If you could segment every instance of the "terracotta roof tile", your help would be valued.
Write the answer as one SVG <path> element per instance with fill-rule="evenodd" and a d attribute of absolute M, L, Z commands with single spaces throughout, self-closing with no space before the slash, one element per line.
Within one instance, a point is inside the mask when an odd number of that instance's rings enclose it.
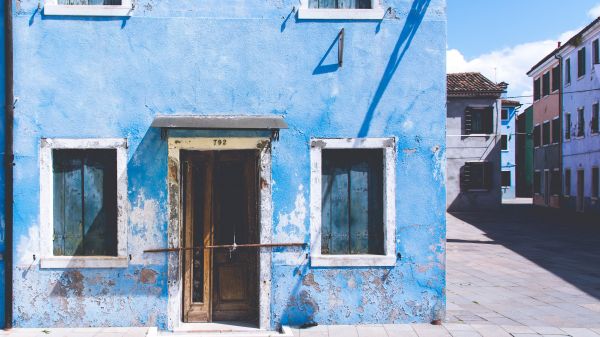
<path fill-rule="evenodd" d="M 472 72 L 468 73 L 455 73 L 447 75 L 447 86 L 448 96 L 453 97 L 462 97 L 466 96 L 483 97 L 499 97 L 507 88 L 501 84 L 496 84 L 484 76 L 480 73 Z"/>

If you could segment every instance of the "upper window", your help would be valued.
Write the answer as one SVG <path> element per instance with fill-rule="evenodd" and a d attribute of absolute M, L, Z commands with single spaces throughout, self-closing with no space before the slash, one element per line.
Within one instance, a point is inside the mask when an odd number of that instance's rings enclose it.
<path fill-rule="evenodd" d="M 565 138 L 566 140 L 570 140 L 571 138 L 571 115 L 570 113 L 566 113 L 565 116 L 564 126 L 565 130 Z"/>
<path fill-rule="evenodd" d="M 127 190 L 126 165 L 126 141 L 122 139 L 43 139 L 41 153 L 41 215 L 42 223 L 40 229 L 43 238 L 41 268 L 100 268 L 127 267 L 127 219 L 125 215 Z"/>
<path fill-rule="evenodd" d="M 509 118 L 509 110 L 507 109 L 502 109 L 501 112 L 501 119 L 504 120 L 508 120 Z"/>
<path fill-rule="evenodd" d="M 592 44 L 593 60 L 593 64 L 600 64 L 600 49 L 599 40 L 597 39 L 595 40 L 594 40 Z"/>
<path fill-rule="evenodd" d="M 534 147 L 539 147 L 541 143 L 541 132 L 540 130 L 541 126 L 539 125 L 537 125 L 534 127 L 533 134 Z"/>
<path fill-rule="evenodd" d="M 599 117 L 600 111 L 600 106 L 598 102 L 597 102 L 592 105 L 592 111 L 591 130 L 592 134 L 596 134 L 599 133 L 600 129 L 600 121 Z"/>
<path fill-rule="evenodd" d="M 552 92 L 558 91 L 560 88 L 560 68 L 561 67 L 557 66 L 552 69 Z"/>
<path fill-rule="evenodd" d="M 542 132 L 542 144 L 545 145 L 549 145 L 550 143 L 551 136 L 550 133 L 550 123 L 551 122 L 547 121 L 543 123 Z"/>
<path fill-rule="evenodd" d="M 382 20 L 386 12 L 380 5 L 378 0 L 301 0 L 301 6 L 298 13 L 298 19 L 333 19 Z"/>
<path fill-rule="evenodd" d="M 132 0 L 45 0 L 44 11 L 44 15 L 64 15 L 87 16 L 127 16 L 131 15 L 132 7 Z"/>
<path fill-rule="evenodd" d="M 465 118 L 465 128 L 466 134 L 493 134 L 493 119 L 494 108 L 492 107 L 477 108 L 473 107 L 469 107 L 466 111 Z"/>
<path fill-rule="evenodd" d="M 540 99 L 541 97 L 541 79 L 539 78 L 534 80 L 534 101 L 536 101 Z"/>
<path fill-rule="evenodd" d="M 565 84 L 570 84 L 571 82 L 571 59 L 566 59 L 565 62 Z"/>
<path fill-rule="evenodd" d="M 586 48 L 584 47 L 578 51 L 578 68 L 577 66 L 578 72 L 578 77 L 583 77 L 586 73 Z"/>
<path fill-rule="evenodd" d="M 505 151 L 508 150 L 508 136 L 506 135 L 501 135 L 501 150 Z"/>
<path fill-rule="evenodd" d="M 545 97 L 549 95 L 550 93 L 550 72 L 547 72 L 543 75 L 542 92 L 543 97 Z"/>
<path fill-rule="evenodd" d="M 555 144 L 559 143 L 560 139 L 560 125 L 559 120 L 558 118 L 554 118 L 551 123 L 552 131 L 552 143 Z"/>
<path fill-rule="evenodd" d="M 577 133 L 577 137 L 584 137 L 585 135 L 585 123 L 584 108 L 579 108 L 578 111 Z"/>
<path fill-rule="evenodd" d="M 352 141 L 345 139 L 316 139 L 311 142 L 311 243 L 311 265 L 316 266 L 392 266 L 396 264 L 395 247 L 395 181 L 395 139 L 356 139 Z"/>

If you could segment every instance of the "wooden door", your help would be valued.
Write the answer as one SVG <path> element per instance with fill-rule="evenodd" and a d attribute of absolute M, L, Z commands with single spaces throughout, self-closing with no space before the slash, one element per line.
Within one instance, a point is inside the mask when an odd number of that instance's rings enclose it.
<path fill-rule="evenodd" d="M 233 244 L 258 243 L 259 239 L 257 215 L 257 151 L 220 151 L 190 152 L 182 151 L 182 158 L 184 233 L 184 243 L 186 247 L 204 247 L 214 245 L 229 245 Z M 228 249 L 197 249 L 185 251 L 183 262 L 184 275 L 183 318 L 185 322 L 238 321 L 257 323 L 258 319 L 258 250 L 245 248 L 232 251 Z"/>
<path fill-rule="evenodd" d="M 576 207 L 578 212 L 583 212 L 584 210 L 584 188 L 585 184 L 584 179 L 584 171 L 582 170 L 578 170 L 577 173 L 577 198 L 576 203 L 577 203 Z"/>

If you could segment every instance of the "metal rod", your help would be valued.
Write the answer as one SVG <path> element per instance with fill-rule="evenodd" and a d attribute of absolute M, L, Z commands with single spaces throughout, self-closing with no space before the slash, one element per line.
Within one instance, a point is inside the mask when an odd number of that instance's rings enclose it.
<path fill-rule="evenodd" d="M 338 67 L 340 67 L 341 68 L 343 64 L 343 60 L 344 42 L 344 28 L 342 28 L 338 34 Z"/>
<path fill-rule="evenodd" d="M 144 253 L 174 252 L 191 250 L 214 249 L 227 249 L 250 248 L 275 247 L 302 247 L 306 246 L 306 243 L 273 243 L 271 244 L 250 244 L 228 245 L 210 245 L 202 247 L 190 247 L 168 248 L 154 249 L 144 250 Z"/>

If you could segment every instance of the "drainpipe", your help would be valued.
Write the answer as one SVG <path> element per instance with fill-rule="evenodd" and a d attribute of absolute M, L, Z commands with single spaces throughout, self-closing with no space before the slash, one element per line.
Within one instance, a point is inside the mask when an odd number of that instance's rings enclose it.
<path fill-rule="evenodd" d="M 559 203 L 558 207 L 562 208 L 564 192 L 563 160 L 563 139 L 564 135 L 563 128 L 563 69 L 563 57 L 557 54 L 560 49 L 561 45 L 559 41 L 557 53 L 554 57 L 559 61 L 559 69 L 560 73 L 559 78 L 559 91 L 558 95 L 559 99 L 559 119 L 558 117 L 561 133 L 560 131 L 559 144 L 559 170 L 561 185 L 561 189 L 560 187 L 561 194 L 559 197 Z"/>
<path fill-rule="evenodd" d="M 5 156 L 4 160 L 5 170 L 5 251 L 4 255 L 5 277 L 5 306 L 4 310 L 5 316 L 5 329 L 12 328 L 13 281 L 12 277 L 13 273 L 13 164 L 14 160 L 13 151 L 13 122 L 14 118 L 13 81 L 13 51 L 12 28 L 12 0 L 4 0 L 4 13 L 5 63 Z"/>

